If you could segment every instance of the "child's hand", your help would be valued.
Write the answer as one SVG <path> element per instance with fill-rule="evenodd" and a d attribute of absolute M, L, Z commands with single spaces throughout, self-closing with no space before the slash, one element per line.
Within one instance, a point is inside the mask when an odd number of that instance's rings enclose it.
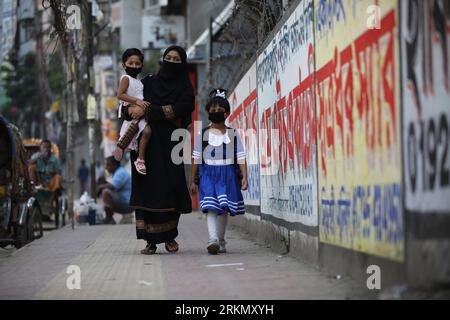
<path fill-rule="evenodd" d="M 149 102 L 138 99 L 136 102 L 136 105 L 142 108 L 146 108 L 150 106 L 150 103 Z"/>
<path fill-rule="evenodd" d="M 190 185 L 190 189 L 191 195 L 193 195 L 197 194 L 198 190 L 198 187 L 193 181 Z"/>
<path fill-rule="evenodd" d="M 248 181 L 247 177 L 243 177 L 241 181 L 241 189 L 244 191 L 248 189 Z"/>
<path fill-rule="evenodd" d="M 140 107 L 129 107 L 128 112 L 131 117 L 132 118 L 136 120 L 137 120 L 141 119 L 144 115 L 144 110 Z"/>

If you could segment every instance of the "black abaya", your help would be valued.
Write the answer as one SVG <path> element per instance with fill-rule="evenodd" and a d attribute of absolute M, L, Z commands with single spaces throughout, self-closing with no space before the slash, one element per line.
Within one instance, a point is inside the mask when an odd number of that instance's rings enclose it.
<path fill-rule="evenodd" d="M 168 49 L 179 51 L 182 58 L 184 67 L 181 73 L 168 79 L 155 76 L 147 76 L 142 81 L 144 85 L 144 99 L 152 104 L 148 109 L 145 118 L 153 131 L 145 152 L 145 159 L 147 171 L 146 175 L 140 175 L 132 165 L 132 192 L 130 202 L 130 206 L 136 210 L 136 227 L 138 239 L 144 239 L 151 243 L 155 244 L 173 240 L 178 234 L 177 226 L 180 214 L 192 212 L 191 198 L 187 187 L 184 169 L 184 164 L 175 164 L 171 158 L 172 148 L 180 142 L 171 140 L 172 132 L 179 127 L 173 122 L 178 119 L 184 129 L 191 122 L 191 114 L 194 110 L 194 96 L 192 87 L 187 77 L 185 51 L 178 47 L 172 47 Z M 133 163 L 136 159 L 137 153 L 133 151 L 130 156 Z M 155 93 L 155 88 L 165 88 Z M 129 119 L 127 108 L 124 112 Z"/>

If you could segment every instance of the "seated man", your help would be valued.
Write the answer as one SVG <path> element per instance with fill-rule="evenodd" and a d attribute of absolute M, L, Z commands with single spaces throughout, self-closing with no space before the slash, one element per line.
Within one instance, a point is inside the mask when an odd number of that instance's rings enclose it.
<path fill-rule="evenodd" d="M 29 161 L 29 165 L 30 178 L 34 183 L 51 192 L 54 193 L 61 191 L 62 187 L 61 182 L 61 169 L 59 161 L 51 152 L 51 142 L 48 140 L 43 140 L 40 145 L 40 152 L 34 153 Z"/>
<path fill-rule="evenodd" d="M 131 194 L 131 177 L 115 158 L 113 156 L 106 158 L 105 165 L 106 170 L 112 175 L 112 183 L 105 183 L 98 186 L 98 194 L 101 194 L 103 200 L 106 217 L 102 224 L 115 224 L 113 217 L 114 212 L 125 215 L 130 215 L 133 211 L 129 206 L 129 202 Z"/>
<path fill-rule="evenodd" d="M 43 140 L 40 145 L 40 151 L 32 155 L 29 161 L 29 172 L 31 181 L 37 185 L 36 189 L 42 190 L 46 192 L 50 192 L 50 196 L 49 200 L 52 207 L 55 208 L 58 206 L 58 196 L 60 196 L 62 190 L 61 177 L 61 169 L 59 160 L 52 154 L 51 149 L 52 146 L 50 140 Z M 43 221 L 51 221 L 50 217 L 43 213 Z"/>

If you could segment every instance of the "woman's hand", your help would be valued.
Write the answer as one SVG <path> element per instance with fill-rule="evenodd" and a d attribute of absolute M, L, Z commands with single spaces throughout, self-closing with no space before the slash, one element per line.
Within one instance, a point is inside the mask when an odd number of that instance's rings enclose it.
<path fill-rule="evenodd" d="M 138 99 L 137 98 L 136 105 L 142 108 L 146 108 L 150 106 L 150 103 L 149 102 Z"/>
<path fill-rule="evenodd" d="M 191 182 L 190 185 L 190 189 L 191 195 L 193 195 L 197 194 L 198 190 L 198 186 L 193 182 Z"/>
<path fill-rule="evenodd" d="M 134 120 L 138 120 L 140 119 L 144 116 L 145 112 L 143 108 L 139 107 L 130 107 L 128 110 L 128 112 L 131 118 L 136 119 Z"/>
<path fill-rule="evenodd" d="M 244 192 L 245 191 L 248 189 L 248 181 L 247 177 L 243 177 L 241 181 L 241 188 Z"/>

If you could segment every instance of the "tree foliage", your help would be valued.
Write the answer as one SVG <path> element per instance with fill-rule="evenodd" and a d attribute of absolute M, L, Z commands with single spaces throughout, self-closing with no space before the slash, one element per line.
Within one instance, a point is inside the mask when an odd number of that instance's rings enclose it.
<path fill-rule="evenodd" d="M 53 95 L 57 98 L 61 97 L 63 93 L 66 86 L 66 77 L 63 70 L 62 65 L 63 67 L 63 62 L 60 55 L 54 52 L 49 58 L 49 62 L 46 69 L 46 76 L 49 87 Z"/>
<path fill-rule="evenodd" d="M 2 73 L 3 77 L 2 81 L 5 92 L 9 99 L 9 105 L 6 109 L 6 115 L 20 127 L 29 127 L 33 120 L 37 118 L 40 109 L 39 94 L 40 87 L 39 84 L 39 74 L 36 56 L 32 51 L 23 57 L 19 58 L 17 54 L 13 50 L 10 54 L 6 64 L 2 65 Z"/>

